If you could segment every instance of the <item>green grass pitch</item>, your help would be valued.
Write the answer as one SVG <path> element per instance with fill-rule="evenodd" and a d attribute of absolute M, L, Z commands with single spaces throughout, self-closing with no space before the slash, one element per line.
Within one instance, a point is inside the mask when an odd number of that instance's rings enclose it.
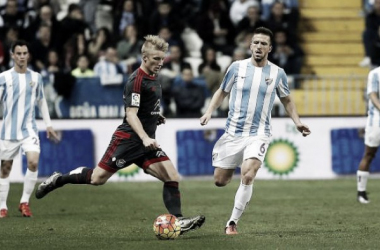
<path fill-rule="evenodd" d="M 359 204 L 356 200 L 356 182 L 354 177 L 335 180 L 291 181 L 280 180 L 276 181 L 256 180 L 253 197 L 238 226 L 239 235 L 233 236 L 224 235 L 224 226 L 231 213 L 235 192 L 239 184 L 237 178 L 225 188 L 216 188 L 211 180 L 183 180 L 180 185 L 182 196 L 183 211 L 185 215 L 205 214 L 207 220 L 201 229 L 184 235 L 173 241 L 160 241 L 154 236 L 152 225 L 156 216 L 167 212 L 162 201 L 162 184 L 158 182 L 136 182 L 108 183 L 100 187 L 68 185 L 53 192 L 41 200 L 31 199 L 33 218 L 22 218 L 17 210 L 23 184 L 11 184 L 8 200 L 9 217 L 0 220 L 0 250 L 21 249 L 71 249 L 111 249 L 165 249 L 245 249 L 380 249 L 380 180 L 370 179 L 368 185 L 371 203 L 366 205 Z"/>

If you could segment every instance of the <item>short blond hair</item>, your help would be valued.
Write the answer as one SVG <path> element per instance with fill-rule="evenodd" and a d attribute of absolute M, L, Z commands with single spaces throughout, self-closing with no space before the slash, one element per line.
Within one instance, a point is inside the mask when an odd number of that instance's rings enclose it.
<path fill-rule="evenodd" d="M 148 35 L 144 37 L 145 41 L 143 45 L 141 50 L 142 54 L 144 54 L 148 53 L 149 50 L 156 50 L 163 51 L 165 54 L 168 50 L 169 44 L 163 39 L 156 35 Z"/>

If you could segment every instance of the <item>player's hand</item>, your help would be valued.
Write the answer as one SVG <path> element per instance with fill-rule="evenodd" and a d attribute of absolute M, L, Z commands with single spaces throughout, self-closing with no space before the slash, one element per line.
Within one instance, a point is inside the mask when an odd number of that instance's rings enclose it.
<path fill-rule="evenodd" d="M 151 150 L 158 150 L 156 149 L 160 148 L 160 144 L 159 146 L 156 140 L 149 137 L 146 137 L 142 139 L 144 145 L 146 149 Z"/>
<path fill-rule="evenodd" d="M 308 126 L 303 124 L 298 124 L 297 126 L 297 130 L 302 133 L 303 136 L 305 137 L 311 134 L 311 132 Z"/>
<path fill-rule="evenodd" d="M 211 118 L 211 115 L 206 114 L 204 115 L 200 118 L 200 123 L 202 126 L 206 125 Z"/>
<path fill-rule="evenodd" d="M 47 127 L 47 138 L 51 140 L 56 143 L 60 142 L 61 138 L 61 136 L 59 136 L 57 132 L 56 133 L 52 127 Z"/>
<path fill-rule="evenodd" d="M 158 117 L 157 125 L 165 124 L 166 122 L 166 117 L 162 116 L 164 115 L 159 114 L 159 119 Z"/>

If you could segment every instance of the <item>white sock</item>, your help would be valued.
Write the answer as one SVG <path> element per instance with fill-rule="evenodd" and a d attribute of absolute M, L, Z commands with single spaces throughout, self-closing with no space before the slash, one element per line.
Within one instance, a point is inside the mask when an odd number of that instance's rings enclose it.
<path fill-rule="evenodd" d="M 358 170 L 357 173 L 357 191 L 366 191 L 366 188 L 369 175 L 369 172 L 365 171 Z"/>
<path fill-rule="evenodd" d="M 9 191 L 10 183 L 9 178 L 0 178 L 0 209 L 8 209 L 7 206 L 7 198 Z"/>
<path fill-rule="evenodd" d="M 229 226 L 230 221 L 234 221 L 236 225 L 238 221 L 242 215 L 251 198 L 253 191 L 253 184 L 249 185 L 246 185 L 242 183 L 240 183 L 240 185 L 236 193 L 235 198 L 234 207 L 230 218 L 226 226 Z"/>
<path fill-rule="evenodd" d="M 29 200 L 32 193 L 36 184 L 38 175 L 38 171 L 33 172 L 28 169 L 27 170 L 24 178 L 24 182 L 23 193 L 20 202 L 21 203 L 29 203 Z"/>

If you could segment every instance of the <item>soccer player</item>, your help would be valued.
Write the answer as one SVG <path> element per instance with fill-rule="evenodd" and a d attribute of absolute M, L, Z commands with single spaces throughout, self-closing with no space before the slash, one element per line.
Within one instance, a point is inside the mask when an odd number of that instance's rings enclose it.
<path fill-rule="evenodd" d="M 380 75 L 380 67 L 377 67 L 369 72 L 368 77 L 367 85 L 368 105 L 368 113 L 365 131 L 365 151 L 363 156 L 359 164 L 357 172 L 357 199 L 360 203 L 365 204 L 370 203 L 366 190 L 369 173 L 370 165 L 376 154 L 378 148 L 380 144 L 380 102 L 379 97 L 380 89 L 379 85 L 380 85 L 379 79 Z"/>
<path fill-rule="evenodd" d="M 23 217 L 31 217 L 32 215 L 29 205 L 29 200 L 35 186 L 38 175 L 38 166 L 40 151 L 39 140 L 35 116 L 35 106 L 38 105 L 40 111 L 47 129 L 47 137 L 58 141 L 59 139 L 52 127 L 50 117 L 46 100 L 44 95 L 42 78 L 40 74 L 27 68 L 29 54 L 28 45 L 25 41 L 19 40 L 13 43 L 11 47 L 11 56 L 14 61 L 14 67 L 0 74 L 0 99 L 3 105 L 3 122 L 0 133 L 0 154 L 1 162 L 0 185 L 0 218 L 7 217 L 8 212 L 7 201 L 10 186 L 9 175 L 12 168 L 13 160 L 17 155 L 21 148 L 26 155 L 28 168 L 25 175 L 22 197 L 20 202 L 19 209 Z"/>
<path fill-rule="evenodd" d="M 308 127 L 301 122 L 294 103 L 291 98 L 284 70 L 270 62 L 267 58 L 272 49 L 273 34 L 269 29 L 261 27 L 254 31 L 250 47 L 252 54 L 251 58 L 233 62 L 228 69 L 219 89 L 215 92 L 205 113 L 200 119 L 201 125 L 206 125 L 211 118 L 212 112 L 219 107 L 225 97 L 230 93 L 228 116 L 224 133 L 215 144 L 212 154 L 215 186 L 222 187 L 230 182 L 236 167 L 241 165 L 241 182 L 236 194 L 232 214 L 225 227 L 225 233 L 229 235 L 237 234 L 237 224 L 252 196 L 254 179 L 264 159 L 271 138 L 271 112 L 276 93 L 296 126 L 297 130 L 305 137 L 311 133 Z"/>
<path fill-rule="evenodd" d="M 79 184 L 102 185 L 116 172 L 134 163 L 144 170 L 148 174 L 152 175 L 163 182 L 163 201 L 169 213 L 178 217 L 181 224 L 181 233 L 185 233 L 191 230 L 196 229 L 202 226 L 205 220 L 203 215 L 187 218 L 182 215 L 179 185 L 179 174 L 171 161 L 155 139 L 156 126 L 165 123 L 166 119 L 160 113 L 161 86 L 157 81 L 157 75 L 163 65 L 165 54 L 168 49 L 168 44 L 162 38 L 152 35 L 147 35 L 141 50 L 142 54 L 142 61 L 140 67 L 129 77 L 128 81 L 125 85 L 123 97 L 125 106 L 125 116 L 122 124 L 118 126 L 112 137 L 111 141 L 103 157 L 94 169 L 86 167 L 80 167 L 66 174 L 54 173 L 44 182 L 40 184 L 35 194 L 38 199 L 42 198 L 50 192 L 69 183 L 74 184 Z"/>

